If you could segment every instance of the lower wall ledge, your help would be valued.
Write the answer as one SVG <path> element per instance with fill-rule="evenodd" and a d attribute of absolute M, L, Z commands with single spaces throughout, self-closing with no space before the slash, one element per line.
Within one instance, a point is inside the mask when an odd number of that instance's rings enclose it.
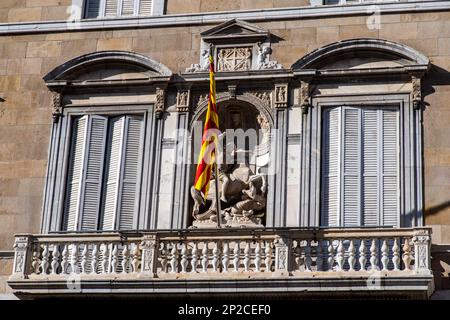
<path fill-rule="evenodd" d="M 15 295 L 22 299 L 57 298 L 79 298 L 96 297 L 101 298 L 117 296 L 156 298 L 164 297 L 169 298 L 189 297 L 193 298 L 212 297 L 239 298 L 266 298 L 273 299 L 290 297 L 295 298 L 312 298 L 316 297 L 345 298 L 358 297 L 396 299 L 429 299 L 434 290 L 433 276 L 416 276 L 414 277 L 402 277 L 374 278 L 368 277 L 313 279 L 286 278 L 244 279 L 237 280 L 229 279 L 182 279 L 146 279 L 130 280 L 118 279 L 104 280 L 68 278 L 64 280 L 48 280 L 44 281 L 36 280 L 12 280 L 8 282 Z"/>

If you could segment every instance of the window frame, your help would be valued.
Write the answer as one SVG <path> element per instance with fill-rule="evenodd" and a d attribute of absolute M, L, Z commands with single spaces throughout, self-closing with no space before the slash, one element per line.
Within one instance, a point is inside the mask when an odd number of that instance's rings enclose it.
<path fill-rule="evenodd" d="M 369 93 L 316 95 L 311 98 L 311 108 L 303 122 L 302 155 L 303 159 L 301 166 L 304 173 L 301 183 L 301 225 L 312 227 L 320 227 L 322 222 L 321 201 L 321 176 L 322 158 L 321 154 L 322 132 L 322 118 L 323 108 L 338 105 L 387 105 L 398 104 L 400 109 L 399 119 L 400 123 L 399 129 L 400 149 L 399 165 L 400 169 L 399 177 L 400 181 L 399 227 L 411 227 L 423 225 L 423 194 L 422 139 L 421 110 L 415 109 L 413 101 L 410 93 Z"/>
<path fill-rule="evenodd" d="M 391 110 L 395 109 L 398 113 L 397 124 L 397 161 L 397 200 L 396 227 L 399 227 L 401 222 L 401 212 L 400 208 L 401 196 L 401 188 L 400 184 L 401 170 L 401 134 L 401 124 L 402 104 L 388 101 L 384 102 L 368 103 L 361 104 L 355 101 L 355 102 L 339 104 L 332 104 L 324 103 L 321 108 L 320 150 L 323 150 L 324 146 L 323 132 L 324 128 L 324 113 L 327 109 L 336 108 L 341 108 L 340 126 L 344 125 L 342 117 L 344 113 L 343 110 L 348 110 L 352 108 L 357 110 L 367 108 L 375 108 L 378 110 L 385 108 Z M 342 127 L 340 127 L 339 147 L 340 151 L 339 155 L 341 159 L 339 164 L 340 168 L 338 187 L 338 193 L 340 207 L 337 219 L 338 224 L 337 227 L 344 228 L 345 221 L 342 202 L 343 198 L 343 192 L 342 188 L 344 181 L 344 165 L 341 153 L 343 150 L 343 136 Z M 322 211 L 324 187 L 323 186 L 323 176 L 322 169 L 324 162 L 324 157 L 321 151 L 320 164 L 320 170 L 321 174 L 320 179 L 320 195 L 321 195 L 319 208 L 320 212 L 319 225 L 322 227 L 329 227 L 322 224 L 325 220 L 325 212 Z M 360 145 L 358 148 L 358 153 L 360 157 L 360 179 L 358 182 L 358 191 L 360 197 L 363 190 L 362 188 L 363 166 Z M 359 225 L 363 228 L 364 220 L 361 210 L 359 213 Z M 383 216 L 380 216 L 381 212 L 377 212 L 377 217 L 378 221 L 383 220 Z M 359 200 L 360 211 L 363 204 L 361 197 Z M 386 227 L 382 224 L 369 227 Z M 378 189 L 380 187 L 377 183 Z"/>
<path fill-rule="evenodd" d="M 50 158 L 48 176 L 52 175 L 51 168 L 55 168 L 56 175 L 52 183 L 48 183 L 47 188 L 53 189 L 53 197 L 48 204 L 50 213 L 44 213 L 47 217 L 48 231 L 53 232 L 68 232 L 64 231 L 65 211 L 66 190 L 69 171 L 69 166 L 72 136 L 72 128 L 75 117 L 86 115 L 100 115 L 110 118 L 123 115 L 142 115 L 144 120 L 143 145 L 144 151 L 140 163 L 140 176 L 138 180 L 139 188 L 138 210 L 137 215 L 134 219 L 135 229 L 142 228 L 144 218 L 148 210 L 144 193 L 148 184 L 148 169 L 150 158 L 147 151 L 153 137 L 154 111 L 154 105 L 150 103 L 145 104 L 115 105 L 89 106 L 68 106 L 64 108 L 63 115 L 58 124 L 60 127 L 59 134 L 52 137 L 51 145 L 55 147 L 55 153 L 54 157 Z M 118 231 L 116 230 L 107 230 L 110 231 Z"/>
<path fill-rule="evenodd" d="M 164 14 L 165 0 L 153 0 L 152 7 L 152 13 L 149 15 L 139 15 L 140 0 L 136 0 L 138 1 L 134 4 L 134 11 L 133 15 L 121 15 L 122 9 L 123 0 L 118 0 L 117 11 L 117 15 L 108 17 L 105 16 L 106 4 L 105 0 L 100 0 L 99 9 L 99 16 L 94 18 L 88 18 L 87 15 L 88 2 L 92 0 L 81 0 L 83 1 L 81 13 L 82 15 L 82 19 L 107 19 L 130 18 L 137 18 L 142 17 L 162 15 Z M 71 1 L 77 1 L 73 0 Z"/>

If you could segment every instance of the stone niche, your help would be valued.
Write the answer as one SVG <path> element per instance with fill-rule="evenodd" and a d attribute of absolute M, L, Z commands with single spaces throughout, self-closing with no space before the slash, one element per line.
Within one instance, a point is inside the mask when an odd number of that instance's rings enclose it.
<path fill-rule="evenodd" d="M 218 161 L 218 192 L 220 204 L 220 226 L 225 227 L 263 227 L 265 218 L 267 195 L 267 178 L 270 126 L 266 116 L 250 103 L 234 100 L 219 103 L 220 130 L 222 134 L 220 137 Z M 209 191 L 205 202 L 201 192 L 192 187 L 191 194 L 193 201 L 193 228 L 216 228 L 218 224 L 217 204 L 216 199 L 216 178 L 213 172 L 209 185 Z M 198 137 L 193 137 L 193 150 L 197 152 L 193 157 L 197 160 L 201 142 Z M 193 125 L 200 127 L 195 131 L 200 132 L 203 127 L 203 123 L 199 121 Z M 204 113 L 198 119 L 204 119 Z M 195 176 L 195 164 L 192 175 Z"/>

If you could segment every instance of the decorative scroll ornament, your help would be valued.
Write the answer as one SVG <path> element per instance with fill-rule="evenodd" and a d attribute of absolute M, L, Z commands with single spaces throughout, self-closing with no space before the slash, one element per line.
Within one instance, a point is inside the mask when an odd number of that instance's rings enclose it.
<path fill-rule="evenodd" d="M 309 82 L 303 81 L 301 81 L 300 94 L 299 101 L 300 99 L 300 105 L 302 109 L 303 113 L 303 114 L 307 114 L 310 107 L 310 86 Z"/>
<path fill-rule="evenodd" d="M 179 91 L 177 94 L 177 107 L 176 107 L 178 112 L 186 112 L 189 110 L 190 92 L 191 91 L 188 90 L 184 91 Z"/>
<path fill-rule="evenodd" d="M 276 85 L 275 88 L 275 95 L 274 100 L 275 108 L 286 108 L 287 106 L 288 96 L 287 98 L 288 88 L 287 84 L 283 84 L 281 85 Z"/>
<path fill-rule="evenodd" d="M 281 64 L 274 60 L 270 60 L 270 56 L 272 52 L 271 48 L 267 46 L 265 47 L 264 48 L 260 42 L 258 45 L 257 67 L 257 68 L 261 70 L 274 69 L 281 69 L 283 68 Z"/>
<path fill-rule="evenodd" d="M 421 83 L 421 79 L 418 77 L 413 76 L 412 79 L 412 87 L 413 85 L 412 92 L 412 96 L 413 106 L 415 110 L 417 110 L 421 109 L 422 105 L 422 100 Z"/>
<path fill-rule="evenodd" d="M 218 49 L 218 53 L 217 55 L 218 59 L 217 70 L 220 71 L 245 71 L 251 69 L 252 60 L 252 51 L 250 47 L 237 47 L 235 48 L 224 48 Z"/>
<path fill-rule="evenodd" d="M 157 119 L 162 119 L 163 113 L 164 115 L 165 103 L 165 90 L 161 88 L 157 88 L 156 91 L 156 95 L 155 112 Z"/>
<path fill-rule="evenodd" d="M 62 94 L 59 92 L 53 91 L 51 92 L 52 96 L 52 107 L 53 111 L 52 113 L 53 123 L 58 123 L 59 120 L 62 115 Z"/>
<path fill-rule="evenodd" d="M 269 108 L 271 107 L 271 92 L 269 91 L 257 90 L 259 91 L 248 91 L 243 94 L 245 94 L 253 96 L 259 99 L 260 100 Z"/>

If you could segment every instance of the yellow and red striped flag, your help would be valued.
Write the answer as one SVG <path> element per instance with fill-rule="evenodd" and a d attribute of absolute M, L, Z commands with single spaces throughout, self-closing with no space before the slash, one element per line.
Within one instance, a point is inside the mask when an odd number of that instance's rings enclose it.
<path fill-rule="evenodd" d="M 210 51 L 209 62 L 210 60 L 210 89 L 208 103 L 201 148 L 199 156 L 194 186 L 196 190 L 201 191 L 206 199 L 208 192 L 214 161 L 215 163 L 216 148 L 218 144 L 219 121 L 216 103 L 216 89 L 214 69 L 214 60 Z"/>

